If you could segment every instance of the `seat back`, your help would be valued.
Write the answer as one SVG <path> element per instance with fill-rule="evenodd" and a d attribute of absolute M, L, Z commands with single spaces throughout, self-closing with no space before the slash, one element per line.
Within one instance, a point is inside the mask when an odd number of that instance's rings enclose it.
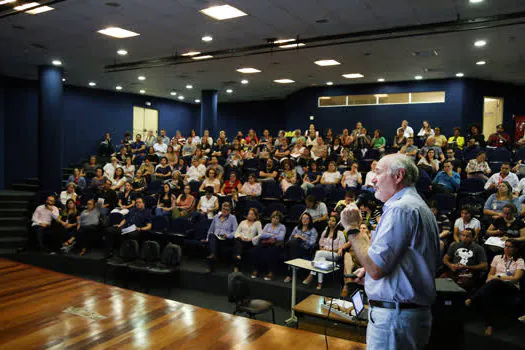
<path fill-rule="evenodd" d="M 284 201 L 301 202 L 304 200 L 304 191 L 299 187 L 301 186 L 294 185 L 289 187 L 286 191 L 283 196 Z"/>
<path fill-rule="evenodd" d="M 193 238 L 193 239 L 198 240 L 206 239 L 208 232 L 209 229 L 211 225 L 212 220 L 210 219 L 204 219 L 200 221 L 194 226 L 195 228 Z"/>
<path fill-rule="evenodd" d="M 163 182 L 159 180 L 152 180 L 148 185 L 148 189 L 147 187 L 148 193 L 155 194 L 156 194 L 161 191 L 160 190 L 163 184 Z"/>
<path fill-rule="evenodd" d="M 161 257 L 160 259 L 162 263 L 168 266 L 175 266 L 180 265 L 181 256 L 182 254 L 181 247 L 178 245 L 172 243 L 168 243 L 165 247 L 162 252 Z"/>
<path fill-rule="evenodd" d="M 141 253 L 141 257 L 144 261 L 148 262 L 152 262 L 156 261 L 160 259 L 160 246 L 158 242 L 154 241 L 145 241 L 142 247 Z"/>
<path fill-rule="evenodd" d="M 119 252 L 119 256 L 123 259 L 129 261 L 137 259 L 139 255 L 139 245 L 137 241 L 135 240 L 125 240 L 120 246 Z"/>
<path fill-rule="evenodd" d="M 316 185 L 315 187 L 311 188 L 311 190 L 309 194 L 314 196 L 318 201 L 322 201 L 323 202 L 325 201 L 326 193 L 326 192 L 323 186 L 321 185 Z"/>
<path fill-rule="evenodd" d="M 236 303 L 246 299 L 249 295 L 249 288 L 248 283 L 245 276 L 240 272 L 233 272 L 228 275 L 228 301 L 232 303 Z"/>
<path fill-rule="evenodd" d="M 286 218 L 288 222 L 292 222 L 293 223 L 298 222 L 299 218 L 304 211 L 306 210 L 306 206 L 303 204 L 295 204 L 288 210 L 288 214 Z"/>
<path fill-rule="evenodd" d="M 110 213 L 109 218 L 109 226 L 120 224 L 120 223 L 124 218 L 124 216 L 120 213 Z"/>
<path fill-rule="evenodd" d="M 245 210 L 244 215 L 245 217 L 248 213 L 249 209 L 254 208 L 255 208 L 258 210 L 259 214 L 262 214 L 264 211 L 264 207 L 262 203 L 256 200 L 249 200 L 245 202 Z"/>
<path fill-rule="evenodd" d="M 167 231 L 168 227 L 168 218 L 164 216 L 154 216 L 152 219 L 152 230 L 158 233 L 163 233 Z"/>
<path fill-rule="evenodd" d="M 263 199 L 270 200 L 278 200 L 281 198 L 282 194 L 281 188 L 276 183 L 272 182 L 263 182 L 262 185 L 262 192 L 261 196 Z"/>

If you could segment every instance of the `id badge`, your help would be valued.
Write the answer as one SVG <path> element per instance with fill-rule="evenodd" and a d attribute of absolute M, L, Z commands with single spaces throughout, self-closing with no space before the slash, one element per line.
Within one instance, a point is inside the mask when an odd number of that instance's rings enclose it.
<path fill-rule="evenodd" d="M 506 275 L 508 276 L 512 276 L 512 274 L 510 270 L 511 269 L 507 269 L 506 271 Z"/>

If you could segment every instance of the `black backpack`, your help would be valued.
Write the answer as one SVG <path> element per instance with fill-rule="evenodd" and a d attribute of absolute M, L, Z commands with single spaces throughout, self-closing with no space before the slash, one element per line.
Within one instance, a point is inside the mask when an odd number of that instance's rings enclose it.
<path fill-rule="evenodd" d="M 166 265 L 169 266 L 176 266 L 180 264 L 181 256 L 182 252 L 180 246 L 175 244 L 170 243 L 168 244 L 167 244 L 162 253 L 161 258 L 161 262 Z"/>
<path fill-rule="evenodd" d="M 139 254 L 139 245 L 137 241 L 135 240 L 125 240 L 121 245 L 120 247 L 119 254 L 122 259 L 130 261 L 133 260 L 137 259 Z"/>
<path fill-rule="evenodd" d="M 154 241 L 145 241 L 143 245 L 141 254 L 141 258 L 146 262 L 153 262 L 159 260 L 160 254 L 160 246 L 158 242 Z"/>

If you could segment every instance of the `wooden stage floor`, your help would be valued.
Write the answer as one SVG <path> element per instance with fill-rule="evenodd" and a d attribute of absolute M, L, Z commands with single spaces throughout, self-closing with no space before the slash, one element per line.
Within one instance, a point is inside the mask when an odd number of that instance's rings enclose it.
<path fill-rule="evenodd" d="M 325 349 L 325 336 L 201 308 L 67 275 L 0 258 L 0 349 L 118 349 L 122 348 L 141 349 L 266 349 Z M 366 345 L 337 338 L 328 337 L 329 349 L 365 349 Z"/>

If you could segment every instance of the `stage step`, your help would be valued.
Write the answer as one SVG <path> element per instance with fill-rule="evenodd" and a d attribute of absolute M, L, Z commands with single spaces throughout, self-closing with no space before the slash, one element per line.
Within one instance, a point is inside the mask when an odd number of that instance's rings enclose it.
<path fill-rule="evenodd" d="M 26 237 L 4 237 L 0 236 L 0 246 L 2 249 L 17 248 L 21 248 L 25 247 L 27 239 Z"/>
<path fill-rule="evenodd" d="M 27 208 L 28 202 L 29 201 L 23 201 L 13 200 L 15 201 L 7 200 L 0 200 L 0 209 L 20 209 L 24 210 Z"/>
<path fill-rule="evenodd" d="M 26 179 L 25 180 L 25 181 L 27 184 L 40 186 L 40 182 L 39 178 L 28 178 Z"/>
<path fill-rule="evenodd" d="M 0 217 L 0 228 L 9 226 L 14 227 L 14 226 L 19 227 L 26 227 L 27 222 L 29 221 L 29 217 L 20 216 L 18 217 Z"/>
<path fill-rule="evenodd" d="M 23 183 L 20 183 L 16 184 L 12 184 L 11 187 L 12 189 L 20 191 L 34 192 L 38 191 L 40 186 L 38 185 Z"/>
<path fill-rule="evenodd" d="M 11 190 L 3 190 L 5 191 L 0 191 L 0 202 L 7 201 L 30 201 L 34 199 L 36 192 L 21 191 Z"/>
<path fill-rule="evenodd" d="M 27 215 L 27 209 L 0 209 L 0 216 L 1 218 L 5 218 L 9 217 L 10 218 L 23 216 Z"/>

